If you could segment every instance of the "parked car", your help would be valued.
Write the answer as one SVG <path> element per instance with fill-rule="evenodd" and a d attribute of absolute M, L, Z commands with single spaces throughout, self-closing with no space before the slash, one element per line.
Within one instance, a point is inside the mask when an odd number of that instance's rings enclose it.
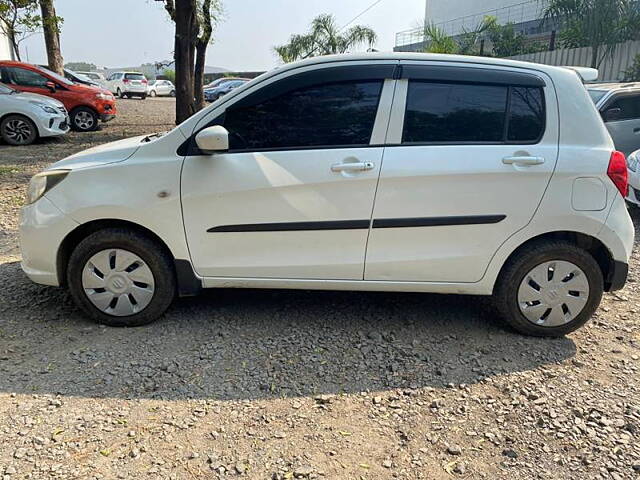
<path fill-rule="evenodd" d="M 29 93 L 22 93 L 0 82 L 0 135 L 5 142 L 10 145 L 29 145 L 39 138 L 65 135 L 69 130 L 67 111 L 61 102 L 45 96 Z"/>
<path fill-rule="evenodd" d="M 212 89 L 210 88 L 215 88 L 223 84 L 231 81 L 242 80 L 251 80 L 246 78 L 238 77 L 222 77 L 211 82 L 203 87 L 203 90 Z"/>
<path fill-rule="evenodd" d="M 77 74 L 82 75 L 86 77 L 93 82 L 97 84 L 102 88 L 106 88 L 106 80 L 105 76 L 101 73 L 97 72 L 78 71 Z"/>
<path fill-rule="evenodd" d="M 92 86 L 102 88 L 100 84 L 94 81 L 90 78 L 78 72 L 65 68 L 64 69 L 64 77 L 68 80 L 74 83 L 84 85 Z M 44 69 L 48 69 L 48 65 L 38 65 Z"/>
<path fill-rule="evenodd" d="M 107 122 L 115 118 L 117 113 L 115 99 L 111 93 L 105 90 L 95 87 L 73 83 L 64 77 L 45 68 L 25 63 L 12 61 L 0 61 L 0 81 L 19 91 L 41 94 L 51 97 L 63 103 L 70 116 L 71 128 L 80 131 L 90 131 L 98 129 L 100 121 Z"/>
<path fill-rule="evenodd" d="M 588 85 L 589 94 L 596 105 L 612 137 L 617 149 L 628 155 L 632 152 L 640 148 L 640 83 L 611 83 L 609 84 L 596 84 Z"/>
<path fill-rule="evenodd" d="M 217 87 L 205 90 L 204 93 L 205 100 L 209 102 L 213 102 L 237 88 L 238 88 L 248 82 L 248 80 L 233 80 L 222 84 Z"/>
<path fill-rule="evenodd" d="M 127 98 L 138 97 L 144 100 L 147 96 L 147 91 L 148 81 L 144 75 L 144 74 L 137 72 L 114 72 L 107 79 L 107 88 L 115 95 L 120 98 Z"/>
<path fill-rule="evenodd" d="M 152 97 L 161 96 L 169 96 L 174 97 L 176 96 L 176 92 L 174 84 L 170 81 L 166 80 L 156 80 L 148 83 L 147 91 L 147 95 Z"/>
<path fill-rule="evenodd" d="M 509 60 L 442 55 L 393 53 L 319 57 L 283 66 L 238 89 L 194 115 L 168 134 L 134 138 L 92 149 L 56 163 L 31 181 L 27 203 L 21 212 L 22 268 L 33 281 L 48 285 L 67 285 L 78 306 L 92 319 L 112 326 L 138 326 L 159 318 L 176 295 L 196 294 L 203 288 L 281 288 L 426 292 L 493 296 L 502 318 L 521 333 L 543 336 L 562 336 L 583 326 L 597 309 L 604 291 L 616 291 L 625 285 L 635 230 L 625 205 L 627 169 L 624 155 L 617 151 L 577 74 L 569 69 Z"/>
<path fill-rule="evenodd" d="M 636 207 L 640 207 L 640 150 L 637 150 L 629 155 L 627 162 L 629 175 L 629 192 L 627 198 L 628 202 Z"/>

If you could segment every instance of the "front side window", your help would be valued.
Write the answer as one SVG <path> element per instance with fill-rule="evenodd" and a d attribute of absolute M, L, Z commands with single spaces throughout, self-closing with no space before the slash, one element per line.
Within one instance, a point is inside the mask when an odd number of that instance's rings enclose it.
<path fill-rule="evenodd" d="M 11 82 L 11 83 L 22 86 L 46 88 L 46 85 L 49 80 L 45 77 L 33 71 L 15 67 L 10 67 L 6 69 Z"/>
<path fill-rule="evenodd" d="M 409 87 L 403 135 L 403 144 L 437 143 L 504 143 L 533 142 L 539 139 L 544 129 L 545 117 L 544 96 L 540 87 L 512 87 L 505 85 L 438 83 L 423 81 L 411 81 Z"/>
<path fill-rule="evenodd" d="M 616 109 L 620 109 L 620 113 L 616 115 L 616 119 L 611 121 L 620 121 L 640 118 L 640 95 L 624 95 L 615 99 L 607 106 L 607 110 Z"/>
<path fill-rule="evenodd" d="M 379 99 L 382 88 L 382 81 L 352 81 L 340 83 L 319 85 L 297 89 L 259 103 L 226 112 L 224 125 L 230 133 L 230 146 L 232 150 L 292 149 L 297 148 L 351 146 L 364 146 L 369 144 L 377 112 Z"/>

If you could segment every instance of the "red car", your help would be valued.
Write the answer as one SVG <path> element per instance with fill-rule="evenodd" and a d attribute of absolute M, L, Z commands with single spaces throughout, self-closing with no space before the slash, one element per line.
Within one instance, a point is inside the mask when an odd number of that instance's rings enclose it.
<path fill-rule="evenodd" d="M 57 74 L 45 68 L 30 64 L 12 61 L 0 61 L 0 81 L 19 91 L 41 94 L 51 97 L 63 103 L 70 115 L 70 126 L 77 131 L 92 131 L 97 129 L 100 121 L 107 122 L 116 117 L 116 107 L 115 98 L 109 91 L 96 87 L 72 83 L 64 77 Z"/>

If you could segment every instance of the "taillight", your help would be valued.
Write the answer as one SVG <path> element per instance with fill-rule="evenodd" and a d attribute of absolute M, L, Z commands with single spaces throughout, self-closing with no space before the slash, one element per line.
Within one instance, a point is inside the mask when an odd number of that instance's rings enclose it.
<path fill-rule="evenodd" d="M 126 84 L 130 82 L 130 80 L 125 78 L 124 80 L 123 78 L 123 83 Z"/>
<path fill-rule="evenodd" d="M 609 177 L 623 196 L 623 197 L 627 197 L 629 192 L 628 179 L 628 173 L 625 155 L 622 152 L 614 151 L 611 156 L 607 173 Z"/>
<path fill-rule="evenodd" d="M 143 79 L 142 82 L 144 84 L 148 84 L 148 80 L 147 79 Z"/>

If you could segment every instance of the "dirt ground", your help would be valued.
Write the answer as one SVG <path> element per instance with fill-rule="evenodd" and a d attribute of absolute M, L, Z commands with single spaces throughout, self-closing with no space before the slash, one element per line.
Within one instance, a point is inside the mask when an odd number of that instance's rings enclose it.
<path fill-rule="evenodd" d="M 592 323 L 569 338 L 549 340 L 521 337 L 500 325 L 483 298 L 404 294 L 261 291 L 211 291 L 198 298 L 178 300 L 161 322 L 141 329 L 110 329 L 87 322 L 63 290 L 34 285 L 21 273 L 16 223 L 28 179 L 52 162 L 91 146 L 129 136 L 172 128 L 174 102 L 169 99 L 119 100 L 120 117 L 93 134 L 75 134 L 29 147 L 11 148 L 0 144 L 0 479 L 205 479 L 214 478 L 282 479 L 299 478 L 354 479 L 640 479 L 640 250 L 633 255 L 630 282 L 624 291 L 607 295 Z M 634 222 L 640 226 L 640 213 L 633 211 Z"/>

